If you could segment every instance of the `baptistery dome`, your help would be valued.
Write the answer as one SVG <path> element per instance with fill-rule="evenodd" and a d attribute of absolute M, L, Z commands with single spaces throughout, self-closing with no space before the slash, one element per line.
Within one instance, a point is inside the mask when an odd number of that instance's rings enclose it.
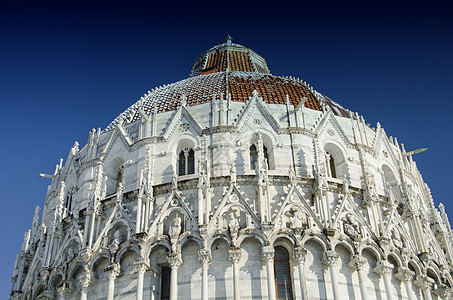
<path fill-rule="evenodd" d="M 152 89 L 104 128 L 90 131 L 86 145 L 74 144 L 64 164 L 60 163 L 51 178 L 42 214 L 38 206 L 15 264 L 10 299 L 16 299 L 302 299 L 447 299 L 451 296 L 453 252 L 451 228 L 443 206 L 436 207 L 411 155 L 378 124 L 373 128 L 366 124 L 363 117 L 344 108 L 300 79 L 272 75 L 264 59 L 255 52 L 228 40 L 208 50 L 196 60 L 187 79 Z"/>

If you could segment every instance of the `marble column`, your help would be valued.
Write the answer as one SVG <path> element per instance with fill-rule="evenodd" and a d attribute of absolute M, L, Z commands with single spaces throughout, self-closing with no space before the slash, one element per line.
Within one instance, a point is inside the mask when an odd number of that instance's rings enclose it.
<path fill-rule="evenodd" d="M 149 267 L 148 259 L 143 258 L 139 258 L 134 262 L 134 266 L 135 270 L 138 275 L 137 279 L 136 298 L 136 300 L 142 300 L 143 298 L 143 291 L 144 275 L 146 271 Z"/>
<path fill-rule="evenodd" d="M 275 281 L 274 270 L 274 255 L 275 249 L 271 246 L 265 246 L 263 249 L 263 258 L 265 262 L 267 275 L 268 291 L 268 298 L 272 300 L 276 299 Z"/>
<path fill-rule="evenodd" d="M 395 274 L 395 277 L 399 280 L 404 283 L 408 299 L 411 300 L 416 300 L 416 298 L 412 290 L 412 284 L 413 276 L 416 274 L 408 268 L 404 267 L 400 267 L 397 274 Z"/>
<path fill-rule="evenodd" d="M 57 292 L 58 298 L 60 300 L 65 300 L 66 288 L 66 283 L 64 282 L 61 286 L 57 288 Z"/>
<path fill-rule="evenodd" d="M 377 266 L 372 270 L 376 273 L 379 274 L 383 277 L 387 298 L 388 300 L 392 300 L 394 298 L 393 295 L 393 291 L 390 277 L 393 269 L 393 265 L 387 261 L 386 260 L 382 260 L 377 263 Z"/>
<path fill-rule="evenodd" d="M 232 263 L 233 267 L 233 284 L 234 296 L 234 300 L 239 300 L 240 298 L 239 274 L 239 269 L 238 264 L 240 259 L 241 253 L 241 249 L 237 247 L 232 247 L 228 249 L 229 257 L 229 258 Z"/>
<path fill-rule="evenodd" d="M 88 286 L 89 288 L 90 281 L 91 279 L 89 271 L 87 271 L 85 275 L 82 277 L 81 281 L 81 285 L 80 300 L 87 300 Z"/>
<path fill-rule="evenodd" d="M 297 264 L 299 276 L 300 286 L 300 291 L 301 299 L 304 300 L 309 300 L 308 295 L 306 287 L 306 281 L 305 277 L 304 266 L 306 259 L 307 250 L 301 247 L 296 247 L 294 250 L 294 257 L 295 261 Z"/>
<path fill-rule="evenodd" d="M 114 296 L 114 291 L 115 279 L 118 277 L 120 269 L 118 264 L 113 264 L 108 267 L 104 269 L 104 271 L 106 274 L 108 278 L 108 285 L 107 300 L 113 300 Z"/>
<path fill-rule="evenodd" d="M 366 263 L 366 259 L 359 255 L 354 255 L 351 260 L 349 264 L 349 266 L 357 271 L 360 289 L 361 297 L 362 300 L 367 300 L 367 291 L 365 277 L 366 276 L 364 273 L 363 267 Z"/>
<path fill-rule="evenodd" d="M 137 206 L 136 225 L 135 233 L 137 233 L 141 232 L 141 220 L 142 202 L 142 195 L 140 194 L 137 199 Z"/>
<path fill-rule="evenodd" d="M 202 295 L 201 299 L 204 300 L 208 300 L 208 267 L 212 260 L 210 250 L 208 249 L 201 249 L 198 253 L 198 258 L 200 262 L 202 265 Z"/>
<path fill-rule="evenodd" d="M 324 257 L 322 261 L 327 268 L 331 278 L 334 299 L 339 300 L 341 299 L 340 295 L 339 290 L 337 275 L 337 270 L 336 266 L 339 258 L 339 256 L 335 251 L 331 250 L 324 253 Z"/>
<path fill-rule="evenodd" d="M 414 281 L 414 285 L 418 286 L 421 289 L 425 300 L 432 300 L 431 291 L 432 286 L 434 282 L 434 280 L 423 274 L 419 276 L 418 276 L 417 280 Z"/>
<path fill-rule="evenodd" d="M 170 300 L 177 300 L 178 296 L 178 291 L 177 287 L 178 281 L 178 269 L 182 264 L 181 254 L 176 252 L 173 252 L 167 256 L 167 259 L 170 265 L 171 270 L 170 285 Z"/>

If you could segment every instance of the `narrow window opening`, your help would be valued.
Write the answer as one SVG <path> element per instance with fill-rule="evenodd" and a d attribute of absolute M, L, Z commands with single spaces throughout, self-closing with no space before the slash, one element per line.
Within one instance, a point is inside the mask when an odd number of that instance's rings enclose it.
<path fill-rule="evenodd" d="M 190 150 L 188 153 L 188 174 L 194 174 L 195 172 L 195 162 L 194 151 L 195 150 L 191 149 Z"/>
<path fill-rule="evenodd" d="M 65 206 L 68 211 L 71 211 L 72 201 L 72 196 L 73 198 L 72 191 L 73 190 L 69 190 L 66 197 Z"/>
<path fill-rule="evenodd" d="M 181 151 L 179 155 L 179 173 L 178 173 L 180 176 L 185 175 L 186 171 L 186 157 L 184 151 Z"/>
<path fill-rule="evenodd" d="M 171 271 L 170 267 L 162 267 L 161 278 L 160 299 L 163 300 L 169 300 L 170 298 L 170 285 Z"/>
<path fill-rule="evenodd" d="M 277 299 L 293 299 L 292 296 L 291 279 L 290 272 L 289 255 L 286 249 L 280 246 L 275 247 L 274 260 L 274 268 L 275 280 Z"/>

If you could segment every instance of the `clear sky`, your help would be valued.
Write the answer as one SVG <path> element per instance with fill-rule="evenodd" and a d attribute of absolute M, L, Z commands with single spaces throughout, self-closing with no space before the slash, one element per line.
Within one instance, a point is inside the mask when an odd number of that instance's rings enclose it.
<path fill-rule="evenodd" d="M 319 1 L 319 5 L 297 1 L 298 5 L 284 0 L 267 4 L 248 1 L 217 1 L 152 4 L 147 1 L 41 1 L 1 0 L 0 5 L 0 74 L 1 128 L 0 153 L 2 160 L 0 178 L 1 197 L 0 226 L 4 246 L 0 248 L 3 263 L 0 274 L 0 298 L 7 298 L 15 255 L 19 252 L 24 232 L 30 228 L 35 205 L 43 205 L 49 179 L 38 178 L 39 173 L 52 174 L 60 158 L 66 158 L 75 140 L 84 145 L 92 128 L 104 128 L 120 113 L 136 101 L 149 89 L 186 78 L 193 63 L 201 53 L 224 40 L 227 33 L 231 34 L 235 42 L 250 48 L 265 58 L 273 74 L 299 77 L 345 107 L 358 112 L 374 127 L 378 120 L 389 135 L 394 136 L 410 150 L 428 146 L 429 151 L 414 156 L 425 180 L 431 188 L 436 205 L 443 201 L 453 221 L 453 203 L 450 189 L 453 166 L 453 137 L 451 124 L 453 73 L 453 2 L 433 0 L 419 4 L 415 1 L 395 2 L 376 1 L 344 2 Z"/>

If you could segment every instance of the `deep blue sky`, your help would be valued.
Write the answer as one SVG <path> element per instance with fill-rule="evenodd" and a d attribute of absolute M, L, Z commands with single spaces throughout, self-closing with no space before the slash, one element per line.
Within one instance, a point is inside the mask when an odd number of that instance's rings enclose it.
<path fill-rule="evenodd" d="M 414 156 L 425 180 L 431 188 L 436 204 L 443 202 L 453 221 L 453 205 L 449 189 L 451 185 L 453 137 L 451 129 L 453 70 L 453 1 L 425 1 L 424 5 L 411 1 L 394 3 L 379 1 L 375 3 L 338 1 L 334 4 L 324 1 L 320 5 L 282 1 L 266 4 L 247 1 L 191 2 L 147 5 L 147 1 L 6 1 L 0 3 L 0 57 L 1 145 L 2 171 L 0 175 L 2 209 L 0 219 L 4 247 L 0 247 L 3 263 L 0 274 L 0 298 L 8 295 L 15 256 L 20 249 L 24 232 L 30 227 L 35 205 L 43 206 L 48 179 L 38 178 L 38 173 L 52 173 L 60 157 L 66 158 L 75 140 L 84 145 L 92 127 L 104 128 L 120 113 L 151 88 L 186 78 L 198 55 L 223 40 L 229 32 L 236 42 L 254 50 L 265 58 L 273 74 L 299 77 L 344 106 L 363 115 L 372 126 L 379 121 L 389 135 L 395 136 L 410 150 L 428 146 L 430 151 Z"/>

